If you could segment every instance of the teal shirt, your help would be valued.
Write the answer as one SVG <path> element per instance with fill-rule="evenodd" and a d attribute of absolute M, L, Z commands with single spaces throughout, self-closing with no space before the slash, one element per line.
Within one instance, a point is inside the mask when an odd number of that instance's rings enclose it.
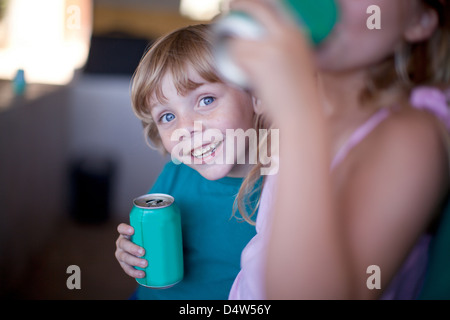
<path fill-rule="evenodd" d="M 139 285 L 136 295 L 138 299 L 162 299 L 166 300 L 227 299 L 233 282 L 240 269 L 240 258 L 242 250 L 255 234 L 255 227 L 244 221 L 232 216 L 233 202 L 244 179 L 226 177 L 215 181 L 211 181 L 204 178 L 196 171 L 183 164 L 178 165 L 168 162 L 149 193 L 164 193 L 172 195 L 180 208 L 182 224 L 184 259 L 184 277 L 182 281 L 169 289 L 150 289 Z M 240 217 L 239 212 L 235 215 Z"/>

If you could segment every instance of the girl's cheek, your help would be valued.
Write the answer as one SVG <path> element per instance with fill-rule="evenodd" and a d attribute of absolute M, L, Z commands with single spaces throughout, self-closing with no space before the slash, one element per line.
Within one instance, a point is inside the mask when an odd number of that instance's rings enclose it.
<path fill-rule="evenodd" d="M 167 152 L 171 153 L 173 148 L 174 148 L 175 143 L 171 141 L 171 135 L 168 135 L 160 132 L 160 137 L 164 147 L 165 148 Z"/>

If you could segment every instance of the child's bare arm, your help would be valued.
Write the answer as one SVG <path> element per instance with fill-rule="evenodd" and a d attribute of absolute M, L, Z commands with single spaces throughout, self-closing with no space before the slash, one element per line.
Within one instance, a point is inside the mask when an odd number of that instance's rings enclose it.
<path fill-rule="evenodd" d="M 269 298 L 304 299 L 348 298 L 352 287 L 349 283 L 350 269 L 346 262 L 347 254 L 340 224 L 333 212 L 333 201 L 329 171 L 330 163 L 328 131 L 324 118 L 315 76 L 315 69 L 311 49 L 303 34 L 294 23 L 276 15 L 270 6 L 263 1 L 242 0 L 233 2 L 233 9 L 245 11 L 264 23 L 268 31 L 266 37 L 260 41 L 249 42 L 240 40 L 235 41 L 231 47 L 237 62 L 248 74 L 255 91 L 273 122 L 273 128 L 280 128 L 280 165 L 278 187 L 274 209 L 274 217 L 268 255 L 267 292 Z"/>

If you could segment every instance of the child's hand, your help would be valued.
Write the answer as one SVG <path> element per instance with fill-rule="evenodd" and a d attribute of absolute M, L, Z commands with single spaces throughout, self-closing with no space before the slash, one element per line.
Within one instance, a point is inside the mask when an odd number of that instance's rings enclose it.
<path fill-rule="evenodd" d="M 116 242 L 116 247 L 115 256 L 118 261 L 125 272 L 125 273 L 134 278 L 142 278 L 146 276 L 144 271 L 135 269 L 134 266 L 145 268 L 148 264 L 145 259 L 138 258 L 143 256 L 145 252 L 143 248 L 138 246 L 130 241 L 130 237 L 134 234 L 134 230 L 131 226 L 121 222 L 117 229 L 120 234 Z"/>

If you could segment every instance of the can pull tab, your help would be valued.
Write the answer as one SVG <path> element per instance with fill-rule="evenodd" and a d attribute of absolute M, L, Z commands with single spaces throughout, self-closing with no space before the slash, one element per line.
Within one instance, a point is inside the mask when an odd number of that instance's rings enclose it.
<path fill-rule="evenodd" d="M 151 200 L 146 200 L 146 204 L 148 207 L 152 207 L 157 206 L 162 202 L 165 200 L 157 199 L 149 199 Z"/>

